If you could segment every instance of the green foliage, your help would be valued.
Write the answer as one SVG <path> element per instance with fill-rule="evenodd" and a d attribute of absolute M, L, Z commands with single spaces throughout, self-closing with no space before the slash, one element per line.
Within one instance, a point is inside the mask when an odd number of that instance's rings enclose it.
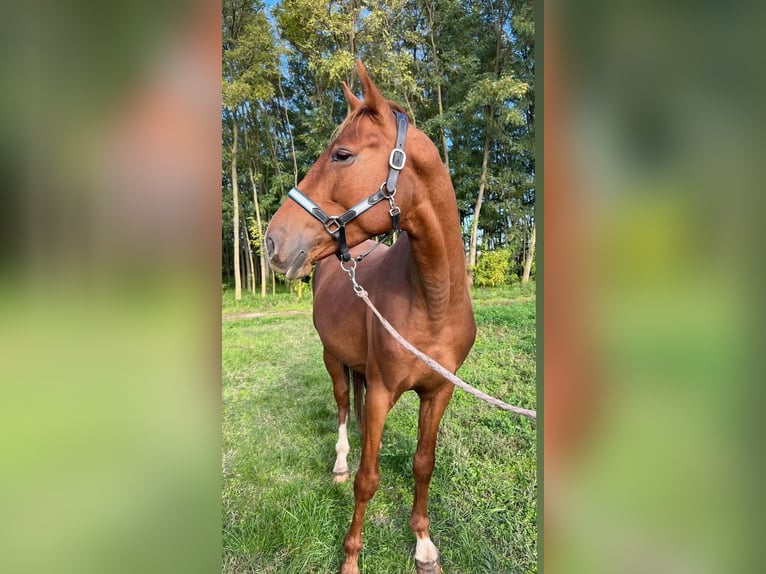
<path fill-rule="evenodd" d="M 490 287 L 494 287 L 505 284 L 510 282 L 511 278 L 510 272 L 511 268 L 511 254 L 509 250 L 505 249 L 490 251 L 483 252 L 479 258 L 474 274 L 474 281 L 477 286 Z"/>
<path fill-rule="evenodd" d="M 248 231 L 250 234 L 251 242 L 253 251 L 255 255 L 259 255 L 261 251 L 263 239 L 261 230 L 258 228 L 256 219 L 252 216 L 248 216 L 247 219 L 248 227 Z"/>
<path fill-rule="evenodd" d="M 223 0 L 222 138 L 223 142 L 222 197 L 232 195 L 228 164 L 232 138 L 232 114 L 236 112 L 239 134 L 240 212 L 247 223 L 254 217 L 253 192 L 258 192 L 261 220 L 265 225 L 279 206 L 288 190 L 299 181 L 329 142 L 334 130 L 348 110 L 339 83 L 345 80 L 358 95 L 360 89 L 353 62 L 360 57 L 383 93 L 407 109 L 417 125 L 438 145 L 441 156 L 447 156 L 464 227 L 469 228 L 478 192 L 485 136 L 490 141 L 487 183 L 478 222 L 485 249 L 510 249 L 512 266 L 522 259 L 530 229 L 534 224 L 535 195 L 534 48 L 534 7 L 531 0 L 396 0 L 384 3 L 363 0 L 332 2 L 321 0 L 277 0 L 271 9 L 271 19 L 262 0 Z M 233 261 L 231 225 L 223 225 L 224 261 Z M 223 208 L 232 213 L 231 199 Z M 252 237 L 259 235 L 249 224 Z"/>
<path fill-rule="evenodd" d="M 464 109 L 468 110 L 495 105 L 499 103 L 509 102 L 524 97 L 529 90 L 529 85 L 512 77 L 510 74 L 505 74 L 498 78 L 485 78 L 475 83 L 467 94 L 464 103 Z M 524 120 L 520 120 L 517 125 L 522 125 Z"/>
<path fill-rule="evenodd" d="M 263 10 L 251 10 L 252 3 L 239 0 L 228 0 L 224 3 L 223 20 L 223 72 L 222 93 L 223 105 L 231 109 L 250 101 L 266 100 L 274 95 L 274 82 L 278 73 L 276 48 L 269 23 Z"/>

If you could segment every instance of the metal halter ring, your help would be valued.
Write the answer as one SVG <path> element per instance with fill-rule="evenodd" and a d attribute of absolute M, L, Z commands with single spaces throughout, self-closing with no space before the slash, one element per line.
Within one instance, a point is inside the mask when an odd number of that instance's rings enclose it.
<path fill-rule="evenodd" d="M 329 235 L 335 236 L 340 230 L 344 226 L 341 222 L 339 217 L 335 216 L 331 216 L 323 225 Z"/>
<path fill-rule="evenodd" d="M 355 273 L 356 265 L 357 263 L 355 259 L 351 259 L 348 267 L 347 268 L 341 260 L 340 264 L 342 269 L 350 275 L 354 274 Z"/>
<path fill-rule="evenodd" d="M 341 259 L 340 264 L 341 268 L 347 273 L 352 284 L 353 289 L 356 294 L 361 297 L 363 296 L 367 296 L 367 292 L 356 280 L 355 272 L 357 265 L 356 259 L 350 259 L 350 263 L 349 268 L 345 266 L 343 261 Z"/>
<path fill-rule="evenodd" d="M 396 193 L 396 189 L 391 193 L 387 193 L 391 190 L 388 190 L 387 183 L 385 180 L 380 186 L 377 192 L 382 194 L 384 198 L 391 198 Z"/>

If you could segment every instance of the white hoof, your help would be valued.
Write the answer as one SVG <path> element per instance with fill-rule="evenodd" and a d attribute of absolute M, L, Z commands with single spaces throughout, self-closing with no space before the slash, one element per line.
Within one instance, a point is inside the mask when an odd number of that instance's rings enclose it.
<path fill-rule="evenodd" d="M 339 484 L 345 482 L 349 479 L 350 475 L 349 471 L 348 470 L 344 471 L 333 471 L 333 484 Z"/>

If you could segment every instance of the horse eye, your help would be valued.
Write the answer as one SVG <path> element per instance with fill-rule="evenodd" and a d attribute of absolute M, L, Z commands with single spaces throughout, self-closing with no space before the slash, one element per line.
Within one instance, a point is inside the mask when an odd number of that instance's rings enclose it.
<path fill-rule="evenodd" d="M 334 161 L 343 162 L 348 160 L 353 157 L 353 154 L 349 151 L 345 149 L 337 149 L 332 155 L 332 160 Z"/>

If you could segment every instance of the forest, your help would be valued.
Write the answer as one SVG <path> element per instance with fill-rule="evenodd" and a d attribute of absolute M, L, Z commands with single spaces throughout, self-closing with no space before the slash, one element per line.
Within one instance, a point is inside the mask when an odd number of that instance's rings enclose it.
<path fill-rule="evenodd" d="M 224 0 L 222 19 L 222 282 L 234 289 L 238 300 L 243 289 L 265 297 L 285 282 L 269 269 L 262 242 L 265 227 L 288 193 L 331 141 L 333 131 L 348 113 L 340 82 L 344 81 L 361 96 L 354 60 L 360 59 L 384 95 L 405 108 L 413 123 L 436 143 L 455 188 L 463 233 L 467 271 L 475 285 L 494 286 L 517 281 L 528 282 L 535 274 L 535 107 L 534 10 L 532 0 L 397 0 L 384 4 L 363 0 L 324 1 L 320 0 Z"/>

